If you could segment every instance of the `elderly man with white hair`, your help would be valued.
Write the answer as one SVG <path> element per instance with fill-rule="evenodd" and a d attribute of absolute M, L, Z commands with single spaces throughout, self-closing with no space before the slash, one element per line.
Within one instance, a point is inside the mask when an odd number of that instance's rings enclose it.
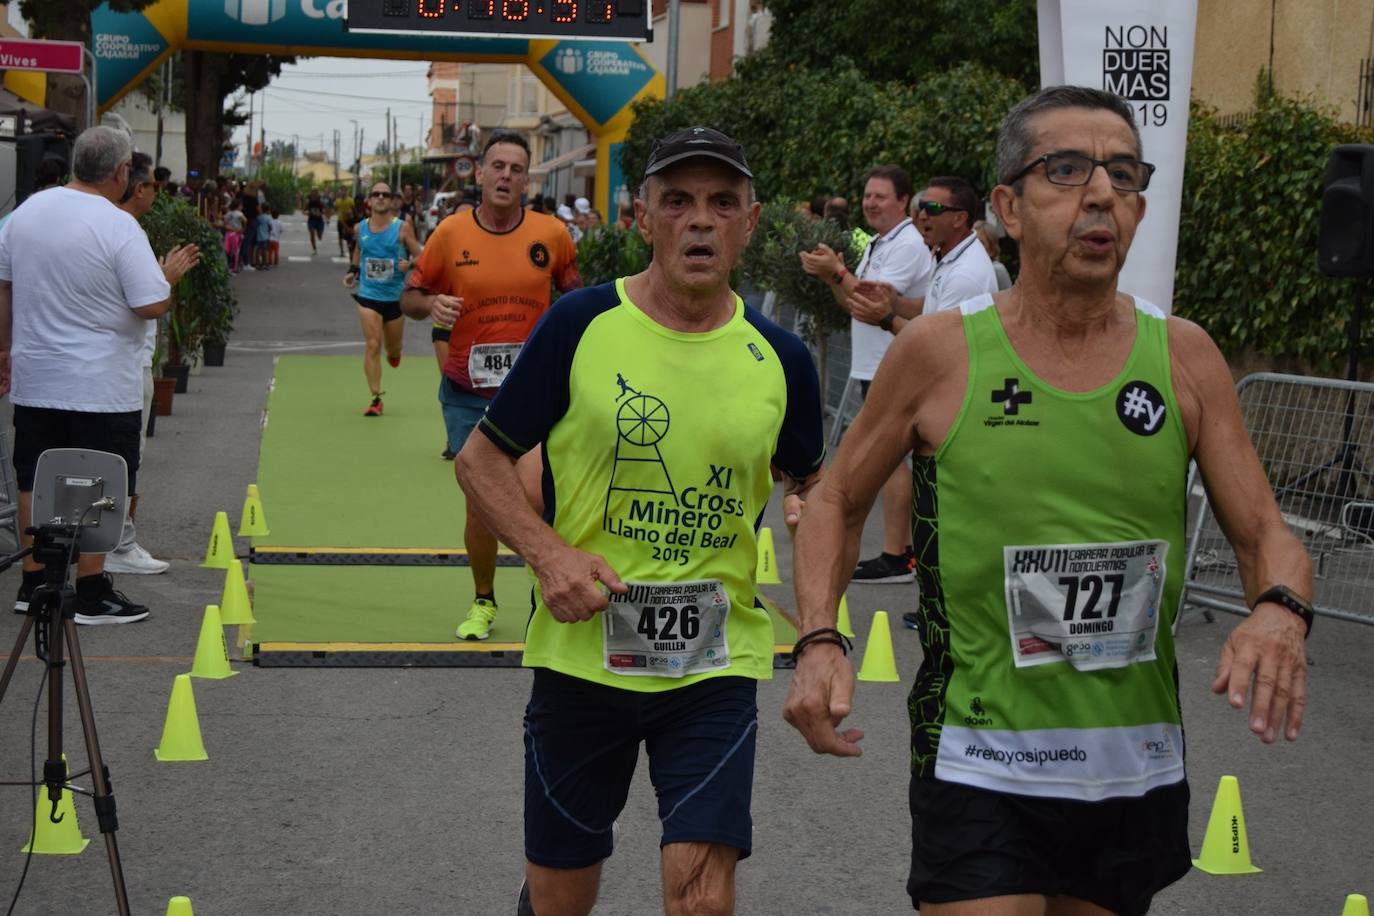
<path fill-rule="evenodd" d="M 0 231 L 0 396 L 9 392 L 14 408 L 14 460 L 19 492 L 19 525 L 22 546 L 28 546 L 35 472 L 39 455 L 50 447 L 95 449 L 119 454 L 127 462 L 130 492 L 136 492 L 143 385 L 139 355 L 149 322 L 164 314 L 170 306 L 170 287 L 142 229 L 132 215 L 116 206 L 127 191 L 132 152 L 128 134 L 105 126 L 84 130 L 74 143 L 71 183 L 30 196 Z M 77 564 L 75 620 L 81 624 L 116 624 L 145 620 L 150 612 L 115 589 L 101 554 L 79 556 Z M 33 590 L 43 581 L 42 566 L 27 556 L 15 610 L 26 613 Z"/>

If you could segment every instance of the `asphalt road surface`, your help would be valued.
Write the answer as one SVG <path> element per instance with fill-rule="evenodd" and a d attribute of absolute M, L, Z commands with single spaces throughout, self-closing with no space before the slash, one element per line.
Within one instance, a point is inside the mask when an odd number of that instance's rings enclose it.
<path fill-rule="evenodd" d="M 171 895 L 189 895 L 196 914 L 512 914 L 522 873 L 522 714 L 531 675 L 512 669 L 256 669 L 242 664 L 235 679 L 194 682 L 208 763 L 160 764 L 154 761 L 173 676 L 189 669 L 204 604 L 217 596 L 222 574 L 198 568 L 215 510 L 227 510 L 235 524 L 246 484 L 254 481 L 263 412 L 276 356 L 286 353 L 359 353 L 360 328 L 327 245 L 311 260 L 302 219 L 288 218 L 280 268 L 237 278 L 242 310 L 225 366 L 199 373 L 149 443 L 141 476 L 140 541 L 173 566 L 163 577 L 120 576 L 118 586 L 153 609 L 147 623 L 80 630 L 100 737 L 120 809 L 119 844 L 134 913 L 162 914 Z M 1248 732 L 1244 717 L 1207 689 L 1231 618 L 1210 624 L 1190 614 L 1178 640 L 1193 795 L 1191 838 L 1198 851 L 1219 776 L 1239 777 L 1257 876 L 1220 878 L 1195 871 L 1156 899 L 1156 913 L 1337 915 L 1348 892 L 1374 893 L 1374 665 L 1374 628 L 1322 619 L 1311 640 L 1310 713 L 1300 742 L 1265 747 Z M 861 684 L 852 721 L 867 731 L 861 760 L 820 759 L 781 718 L 787 674 L 761 686 L 753 857 L 740 866 L 738 913 L 768 915 L 910 913 L 904 887 L 909 851 L 906 692 L 920 659 L 914 632 L 893 632 L 902 684 Z M 113 914 L 110 874 L 89 800 L 77 799 L 82 830 L 94 842 L 77 857 L 34 856 L 16 914 Z M 658 826 L 652 792 L 642 765 L 621 822 L 620 847 L 606 866 L 599 914 L 637 916 L 659 912 Z M 0 711 L 0 781 L 29 778 L 31 716 L 42 670 L 29 645 Z M 0 787 L 0 904 L 7 904 L 20 874 L 32 810 L 27 789 Z M 915 600 L 911 586 L 856 586 L 848 593 L 856 627 L 863 635 L 876 608 L 898 618 Z M 386 479 L 437 456 L 429 450 L 375 469 L 378 498 L 340 505 L 343 512 L 406 512 L 385 500 Z M 410 322 L 404 343 L 407 358 L 432 359 L 427 324 Z M 70 688 L 64 741 L 76 770 L 85 764 Z M 9 651 L 21 618 L 0 612 L 0 651 Z M 368 397 L 360 366 L 357 389 L 338 394 L 361 412 Z M 865 556 L 876 550 L 881 532 L 876 513 L 865 534 Z M 15 570 L 0 575 L 0 593 L 12 595 L 19 578 Z M 302 453 L 302 462 L 348 461 L 349 455 Z M 784 539 L 779 563 L 786 583 L 792 567 Z M 47 725 L 40 714 L 38 735 L 40 768 Z M 776 500 L 766 523 L 782 531 Z M 789 588 L 773 586 L 767 592 L 790 602 Z"/>

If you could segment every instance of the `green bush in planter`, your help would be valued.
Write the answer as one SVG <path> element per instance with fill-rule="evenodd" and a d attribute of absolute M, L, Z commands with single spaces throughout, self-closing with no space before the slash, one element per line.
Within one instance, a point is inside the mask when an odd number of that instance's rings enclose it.
<path fill-rule="evenodd" d="M 580 276 L 585 287 L 609 282 L 619 277 L 641 273 L 647 266 L 650 259 L 650 249 L 636 230 L 623 228 L 617 225 L 608 225 L 598 227 L 586 233 L 577 245 L 577 259 Z"/>
<path fill-rule="evenodd" d="M 164 351 L 167 362 L 174 365 L 185 364 L 192 353 L 197 352 L 204 340 L 224 342 L 230 333 L 237 310 L 237 300 L 231 285 L 220 232 L 200 217 L 195 208 L 183 201 L 159 194 L 151 210 L 141 221 L 155 254 L 161 258 L 174 247 L 190 243 L 200 247 L 200 263 L 183 277 L 174 290 L 173 307 L 166 319 L 167 345 Z"/>

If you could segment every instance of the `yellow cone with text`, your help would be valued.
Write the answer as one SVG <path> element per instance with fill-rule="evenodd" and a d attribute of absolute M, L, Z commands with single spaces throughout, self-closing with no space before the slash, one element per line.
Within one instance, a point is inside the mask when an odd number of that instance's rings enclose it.
<path fill-rule="evenodd" d="M 72 790 L 64 788 L 57 806 L 58 823 L 52 821 L 52 807 L 45 786 L 39 786 L 36 815 L 29 840 L 19 851 L 27 853 L 32 849 L 33 854 L 58 855 L 75 855 L 81 853 L 90 841 L 82 837 L 74 804 Z M 63 755 L 64 765 L 67 758 Z"/>
<path fill-rule="evenodd" d="M 256 485 L 249 485 L 242 511 L 240 527 L 237 533 L 241 536 L 261 537 L 269 534 L 264 514 L 260 495 Z"/>
<path fill-rule="evenodd" d="M 225 583 L 219 606 L 220 617 L 222 625 L 240 625 L 257 623 L 253 615 L 242 564 L 236 560 L 226 571 Z"/>
<path fill-rule="evenodd" d="M 836 627 L 843 636 L 853 639 L 856 635 L 853 629 L 847 602 L 846 596 L 842 595 L 839 602 Z"/>
<path fill-rule="evenodd" d="M 1199 858 L 1193 860 L 1194 866 L 1208 873 L 1218 875 L 1253 874 L 1262 871 L 1251 862 L 1246 829 L 1237 779 L 1230 775 L 1223 775 L 1220 780 Z"/>
<path fill-rule="evenodd" d="M 770 527 L 764 527 L 759 531 L 757 546 L 757 563 L 756 580 L 758 584 L 781 584 L 777 569 L 777 562 L 773 534 Z"/>
<path fill-rule="evenodd" d="M 866 645 L 862 666 L 857 676 L 857 680 L 872 682 L 899 682 L 888 618 L 886 611 L 875 611 Z"/>
<path fill-rule="evenodd" d="M 219 607 L 213 604 L 206 606 L 192 668 L 191 676 L 205 679 L 226 679 L 240 673 L 231 669 L 227 647 Z"/>
<path fill-rule="evenodd" d="M 184 762 L 208 760 L 200 729 L 190 676 L 185 673 L 175 677 L 161 741 L 155 752 L 156 760 L 163 762 Z"/>
<path fill-rule="evenodd" d="M 216 514 L 205 558 L 202 567 L 220 569 L 226 568 L 234 562 L 234 548 L 227 513 L 219 510 Z"/>
<path fill-rule="evenodd" d="M 1350 894 L 1346 900 L 1341 916 L 1370 916 L 1370 910 L 1368 901 L 1365 895 L 1357 894 Z"/>
<path fill-rule="evenodd" d="M 166 916 L 193 916 L 193 911 L 190 899 L 184 896 L 178 896 L 170 898 L 166 912 Z"/>

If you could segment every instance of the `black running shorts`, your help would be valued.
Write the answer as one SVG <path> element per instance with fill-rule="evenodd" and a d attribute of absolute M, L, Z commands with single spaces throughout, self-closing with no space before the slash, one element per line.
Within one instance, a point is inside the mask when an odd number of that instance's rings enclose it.
<path fill-rule="evenodd" d="M 917 910 L 921 902 L 942 903 L 1018 894 L 1075 897 L 1125 916 L 1148 913 L 1153 895 L 1186 874 L 1191 864 L 1187 828 L 1189 790 L 1186 781 L 1155 789 L 1141 797 L 1088 802 L 1011 795 L 928 778 L 912 778 L 910 788 L 913 837 L 912 862 L 907 889 Z"/>
<path fill-rule="evenodd" d="M 376 312 L 381 315 L 384 322 L 397 320 L 403 317 L 399 301 L 384 301 L 365 298 L 355 294 L 353 297 L 358 305 Z"/>
<path fill-rule="evenodd" d="M 141 410 L 117 413 L 96 413 L 32 407 L 16 404 L 13 408 L 13 424 L 15 429 L 13 462 L 19 492 L 32 492 L 38 460 L 43 451 L 56 448 L 73 448 L 97 450 L 117 454 L 126 461 L 128 472 L 128 493 L 137 493 L 136 480 L 140 456 Z"/>

